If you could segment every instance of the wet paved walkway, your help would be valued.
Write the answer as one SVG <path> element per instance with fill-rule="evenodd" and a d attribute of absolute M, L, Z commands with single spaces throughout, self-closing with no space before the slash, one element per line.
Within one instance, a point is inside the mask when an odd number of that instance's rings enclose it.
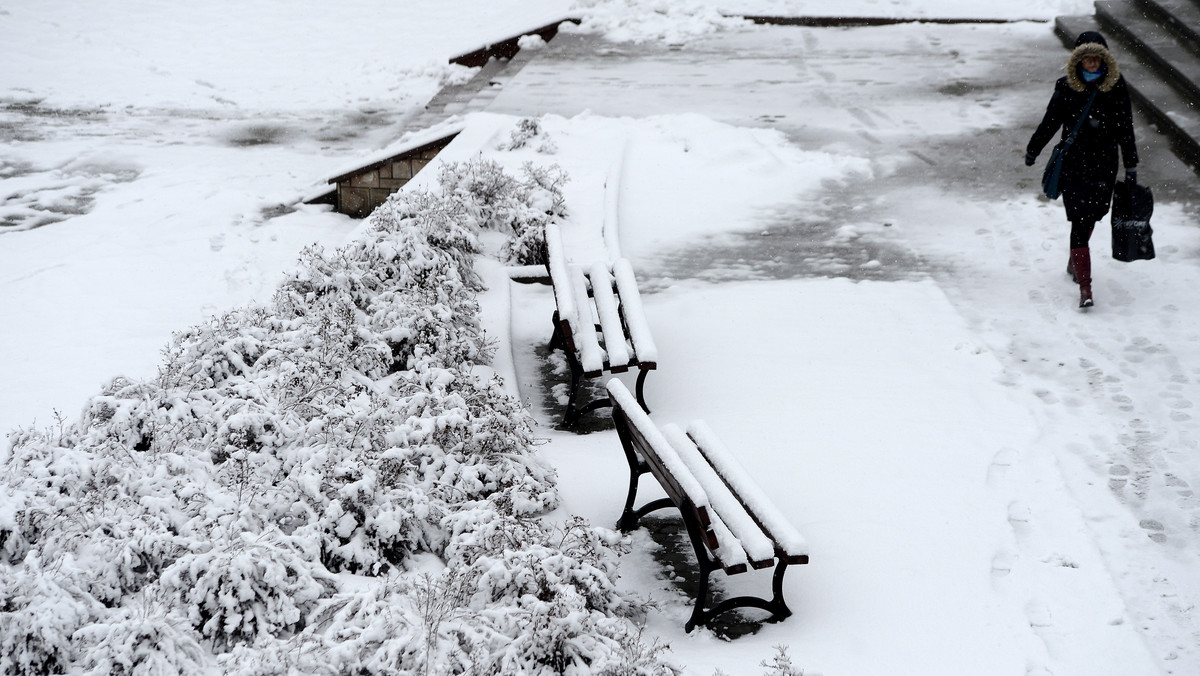
<path fill-rule="evenodd" d="M 1046 404 L 1047 434 L 1062 463 L 1088 469 L 1066 475 L 1087 509 L 1103 491 L 1121 502 L 1145 533 L 1096 532 L 1115 581 L 1154 654 L 1172 669 L 1200 664 L 1200 634 L 1192 614 L 1200 596 L 1186 562 L 1200 560 L 1200 504 L 1191 488 L 1200 484 L 1200 424 L 1189 411 L 1200 402 L 1200 364 L 1191 364 L 1199 338 L 1189 326 L 1194 305 L 1185 289 L 1165 289 L 1149 267 L 1104 268 L 1097 282 L 1103 309 L 1090 315 L 1078 313 L 1061 269 L 1066 257 L 1066 226 L 1060 205 L 1036 196 L 1040 167 L 1026 169 L 1021 161 L 1026 141 L 1039 120 L 1066 54 L 1048 24 L 1019 23 L 999 25 L 910 25 L 856 28 L 781 27 L 713 35 L 681 45 L 608 43 L 593 36 L 562 34 L 506 83 L 488 110 L 522 116 L 594 114 L 613 117 L 698 113 L 729 124 L 778 129 L 802 149 L 868 158 L 877 171 L 828 188 L 817 197 L 770 215 L 751 233 L 635 258 L 651 294 L 660 280 L 725 280 L 841 276 L 882 281 L 933 278 L 1010 373 L 1014 386 L 1036 393 Z M 1160 210 L 1178 223 L 1200 225 L 1200 181 L 1145 121 L 1138 119 L 1141 181 L 1154 187 Z M 1158 265 L 1177 265 L 1175 278 L 1194 288 L 1197 253 L 1163 241 Z M 1086 409 L 1110 424 L 1070 439 L 1073 422 Z M 868 222 L 879 226 L 849 244 L 835 236 L 842 225 Z M 1136 562 L 1156 558 L 1153 570 L 1138 569 Z M 1084 513 L 1095 524 L 1110 516 Z"/>
<path fill-rule="evenodd" d="M 717 34 L 682 45 L 609 43 L 594 35 L 561 34 L 507 82 L 488 110 L 527 117 L 553 113 L 569 117 L 585 112 L 612 117 L 699 113 L 729 124 L 779 129 L 801 148 L 852 154 L 897 167 L 895 172 L 849 185 L 830 187 L 818 204 L 807 204 L 802 213 L 782 213 L 764 222 L 762 230 L 725 249 L 702 248 L 677 252 L 661 262 L 674 279 L 702 273 L 708 278 L 736 278 L 749 260 L 756 276 L 783 277 L 843 274 L 883 280 L 924 273 L 954 262 L 924 260 L 905 245 L 885 236 L 845 245 L 832 235 L 851 215 L 857 220 L 874 216 L 886 228 L 889 205 L 910 189 L 936 187 L 951 195 L 998 201 L 1034 193 L 1039 174 L 1021 164 L 1024 145 L 1040 116 L 1066 54 L 1046 24 L 1016 23 L 999 25 L 907 25 L 848 28 L 764 27 L 752 32 Z M 1167 150 L 1161 138 L 1143 122 L 1139 129 L 1143 155 L 1143 181 L 1154 185 L 1159 200 L 1176 199 L 1200 204 L 1200 181 Z M 875 257 L 891 264 L 873 270 L 860 265 Z"/>

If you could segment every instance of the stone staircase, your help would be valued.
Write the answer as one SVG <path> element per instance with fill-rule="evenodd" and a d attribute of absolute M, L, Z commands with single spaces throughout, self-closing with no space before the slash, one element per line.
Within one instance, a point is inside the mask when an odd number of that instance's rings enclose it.
<path fill-rule="evenodd" d="M 1200 0 L 1102 0 L 1095 3 L 1095 16 L 1067 16 L 1056 18 L 1056 33 L 1068 49 L 1073 47 L 1075 38 L 1084 30 L 1098 30 L 1105 36 L 1126 77 L 1134 103 L 1171 141 L 1173 151 L 1197 172 L 1200 165 Z"/>

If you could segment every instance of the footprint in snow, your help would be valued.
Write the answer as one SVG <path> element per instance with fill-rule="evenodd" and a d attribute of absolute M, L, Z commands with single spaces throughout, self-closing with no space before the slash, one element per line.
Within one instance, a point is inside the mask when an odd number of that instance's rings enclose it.
<path fill-rule="evenodd" d="M 1025 612 L 1030 625 L 1036 629 L 1041 629 L 1048 628 L 1053 626 L 1053 615 L 1048 605 L 1041 601 L 1037 600 L 1032 600 L 1026 605 Z"/>
<path fill-rule="evenodd" d="M 1008 512 L 1008 519 L 1010 526 L 1017 537 L 1022 538 L 1028 535 L 1030 529 L 1031 513 L 1030 509 L 1022 503 L 1014 502 L 1009 505 Z"/>
<path fill-rule="evenodd" d="M 1040 389 L 1035 391 L 1035 395 L 1046 404 L 1051 405 L 1056 404 L 1060 402 L 1059 398 L 1054 393 Z"/>
<path fill-rule="evenodd" d="M 1139 522 L 1139 526 L 1148 532 L 1147 534 L 1150 539 L 1155 542 L 1161 544 L 1165 543 L 1167 539 L 1165 532 L 1165 528 L 1161 522 L 1153 519 L 1144 519 Z"/>
<path fill-rule="evenodd" d="M 1018 460 L 1018 454 L 1013 448 L 1003 448 L 996 453 L 988 467 L 987 478 L 988 482 L 993 484 L 1007 476 L 1009 470 Z"/>
<path fill-rule="evenodd" d="M 993 558 L 991 566 L 991 575 L 994 584 L 1007 577 L 1011 574 L 1015 561 L 1015 557 L 1009 552 L 1003 551 L 997 553 Z"/>
<path fill-rule="evenodd" d="M 1131 398 L 1123 394 L 1119 394 L 1112 397 L 1112 401 L 1118 404 L 1118 409 L 1124 412 L 1132 412 L 1134 409 L 1133 403 Z"/>
<path fill-rule="evenodd" d="M 1109 467 L 1109 480 L 1108 485 L 1111 490 L 1119 495 L 1128 483 L 1128 479 L 1131 472 L 1129 468 L 1122 464 L 1117 464 Z"/>

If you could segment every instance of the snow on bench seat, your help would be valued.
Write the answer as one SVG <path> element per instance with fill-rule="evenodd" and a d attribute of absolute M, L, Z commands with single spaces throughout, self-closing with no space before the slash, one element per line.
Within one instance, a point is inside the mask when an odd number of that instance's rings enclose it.
<path fill-rule="evenodd" d="M 571 265 L 569 278 L 570 290 L 573 295 L 575 309 L 578 319 L 578 326 L 572 325 L 572 337 L 579 354 L 579 361 L 585 376 L 592 377 L 600 375 L 605 368 L 606 358 L 605 351 L 601 348 L 597 334 L 594 329 L 595 321 L 588 293 L 588 282 L 581 267 Z"/>
<path fill-rule="evenodd" d="M 667 424 L 660 429 L 677 454 L 708 495 L 713 509 L 736 537 L 729 543 L 722 542 L 714 553 L 721 561 L 723 568 L 730 568 L 725 562 L 746 563 L 757 569 L 768 567 L 774 564 L 775 546 L 713 468 L 706 460 L 694 443 L 677 425 Z"/>
<path fill-rule="evenodd" d="M 791 559 L 791 563 L 804 563 L 808 555 L 808 543 L 750 477 L 742 465 L 704 421 L 696 420 L 689 425 L 687 434 L 709 465 L 715 469 L 729 488 L 741 499 L 748 513 L 758 525 L 781 549 L 780 555 Z"/>
<path fill-rule="evenodd" d="M 580 325 L 567 266 L 567 261 L 563 248 L 558 226 L 552 223 L 546 226 L 545 233 L 545 241 L 547 248 L 547 266 L 553 289 L 559 321 L 566 322 L 573 330 Z"/>
<path fill-rule="evenodd" d="M 604 345 L 611 371 L 615 373 L 627 371 L 629 367 L 630 355 L 619 310 L 617 297 L 613 289 L 614 279 L 606 264 L 598 262 L 591 267 L 589 278 L 594 302 L 600 322 L 604 339 Z"/>
<path fill-rule="evenodd" d="M 563 347 L 570 367 L 572 379 L 564 422 L 569 425 L 584 412 L 609 405 L 606 397 L 577 408 L 575 403 L 581 377 L 596 378 L 605 372 L 620 373 L 635 367 L 639 370 L 636 389 L 638 401 L 644 410 L 648 410 L 644 397 L 644 381 L 648 372 L 657 368 L 657 351 L 646 320 L 632 267 L 628 260 L 619 259 L 611 264 L 596 262 L 585 268 L 571 263 L 563 246 L 559 226 L 550 223 L 544 230 L 548 258 L 546 266 L 556 304 L 551 348 Z"/>
<path fill-rule="evenodd" d="M 654 449 L 654 454 L 679 485 L 683 492 L 697 509 L 708 510 L 709 498 L 703 487 L 688 470 L 687 466 L 679 457 L 672 446 L 641 408 L 631 392 L 619 380 L 609 380 L 607 388 L 616 406 L 623 410 L 647 445 Z"/>
<path fill-rule="evenodd" d="M 632 266 L 627 259 L 621 258 L 614 262 L 613 270 L 619 294 L 624 304 L 624 316 L 638 362 L 644 368 L 654 368 L 658 360 L 657 348 L 647 325 L 639 291 Z"/>
<path fill-rule="evenodd" d="M 809 563 L 806 542 L 778 511 L 708 426 L 699 421 L 692 424 L 688 435 L 676 425 L 655 426 L 623 383 L 614 377 L 606 385 L 613 405 L 613 418 L 630 470 L 629 490 L 618 526 L 623 531 L 633 530 L 644 515 L 672 506 L 678 509 L 690 536 L 700 570 L 700 585 L 693 613 L 685 627 L 687 631 L 735 608 L 754 607 L 770 612 L 769 621 L 778 621 L 792 614 L 783 597 L 783 575 L 789 565 Z M 745 595 L 727 599 L 708 608 L 710 573 L 719 569 L 730 575 L 774 566 L 771 598 Z M 635 508 L 640 476 L 651 473 L 668 496 Z"/>

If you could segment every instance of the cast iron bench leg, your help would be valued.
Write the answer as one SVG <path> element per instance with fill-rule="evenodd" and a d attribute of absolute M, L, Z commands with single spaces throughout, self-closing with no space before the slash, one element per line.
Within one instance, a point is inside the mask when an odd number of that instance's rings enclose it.
<path fill-rule="evenodd" d="M 568 400 L 563 420 L 563 426 L 571 426 L 579 417 L 583 411 L 575 409 L 575 404 L 579 391 L 582 375 L 582 368 L 578 366 L 572 356 L 568 355 L 568 359 L 571 369 L 571 381 Z"/>
<path fill-rule="evenodd" d="M 555 310 L 552 317 L 553 327 L 553 331 L 551 339 L 548 346 L 550 350 L 561 349 L 565 349 L 565 343 L 563 339 L 559 318 L 559 314 L 557 310 Z"/>
<path fill-rule="evenodd" d="M 691 519 L 685 518 L 685 522 L 699 565 L 699 586 L 695 605 L 691 616 L 685 625 L 685 632 L 689 633 L 697 626 L 702 626 L 712 619 L 713 615 L 704 611 L 708 601 L 710 590 L 710 574 L 718 568 L 708 555 L 698 524 L 691 523 Z"/>
<path fill-rule="evenodd" d="M 644 399 L 644 383 L 649 371 L 646 369 L 639 369 L 639 372 L 636 383 L 636 397 L 639 404 L 646 413 L 650 413 L 650 410 Z"/>
<path fill-rule="evenodd" d="M 785 559 L 781 559 L 777 564 L 773 576 L 772 588 L 773 592 L 773 597 L 771 601 L 771 605 L 774 613 L 769 621 L 775 622 L 780 621 L 792 615 L 792 612 L 786 603 L 783 592 L 783 582 L 788 563 Z"/>

